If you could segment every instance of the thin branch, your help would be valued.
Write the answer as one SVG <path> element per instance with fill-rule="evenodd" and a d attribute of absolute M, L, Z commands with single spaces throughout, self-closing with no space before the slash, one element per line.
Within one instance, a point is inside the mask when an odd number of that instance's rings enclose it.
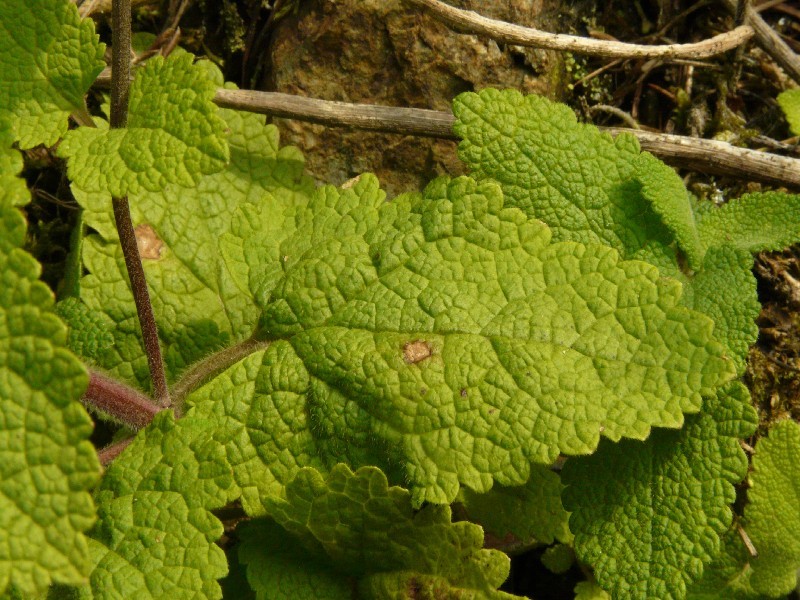
<path fill-rule="evenodd" d="M 230 90 L 219 88 L 213 101 L 220 107 L 259 113 L 279 117 L 294 118 L 326 125 L 349 126 L 361 129 L 443 138 L 455 138 L 452 131 L 453 117 L 451 113 L 424 109 L 358 104 L 322 100 L 275 92 L 261 92 L 249 90 Z"/>
<path fill-rule="evenodd" d="M 96 371 L 90 371 L 90 381 L 87 390 L 82 398 L 82 403 L 88 407 L 99 410 L 131 428 L 137 430 L 147 426 L 162 408 L 155 405 L 150 398 L 141 392 L 116 380 Z"/>
<path fill-rule="evenodd" d="M 331 126 L 347 126 L 387 132 L 459 140 L 453 131 L 454 117 L 450 112 L 346 103 L 307 98 L 272 92 L 260 92 L 245 90 L 225 90 L 219 89 L 214 100 L 221 107 L 229 108 L 320 123 Z M 759 151 L 736 147 L 724 142 L 683 136 L 652 133 L 639 130 L 616 128 L 599 128 L 613 134 L 628 133 L 637 137 L 643 148 L 670 164 L 704 172 L 724 175 L 781 186 L 800 187 L 800 160 Z"/>
<path fill-rule="evenodd" d="M 135 302 L 156 399 L 162 407 L 169 406 L 169 396 L 156 323 L 133 226 L 127 197 L 118 198 L 114 197 L 112 203 L 116 225 Z M 115 0 L 112 7 L 112 42 L 111 107 L 110 124 L 112 128 L 126 127 L 127 121 L 131 66 L 131 11 L 130 0 Z"/>
<path fill-rule="evenodd" d="M 764 20 L 752 6 L 749 2 L 744 12 L 744 22 L 755 31 L 755 39 L 759 46 L 777 62 L 795 81 L 800 82 L 800 57 L 783 41 L 778 33 L 771 27 Z M 737 12 L 739 5 L 739 0 L 724 0 L 724 3 L 733 14 Z"/>
<path fill-rule="evenodd" d="M 637 137 L 642 149 L 650 152 L 671 165 L 698 171 L 730 176 L 769 184 L 796 188 L 800 187 L 800 159 L 791 158 L 749 149 L 737 147 L 721 141 L 618 128 L 602 128 L 613 135 L 621 133 L 629 133 Z"/>
<path fill-rule="evenodd" d="M 681 58 L 705 58 L 721 54 L 744 43 L 753 36 L 753 29 L 746 25 L 697 43 L 660 45 L 644 45 L 594 39 L 562 34 L 555 34 L 484 17 L 474 12 L 456 8 L 437 0 L 405 0 L 409 3 L 429 11 L 438 19 L 456 29 L 467 33 L 483 35 L 503 43 L 565 51 L 609 58 L 662 58 L 666 59 Z"/>
<path fill-rule="evenodd" d="M 174 408 L 179 415 L 182 411 L 182 405 L 188 395 L 193 391 L 223 371 L 256 351 L 266 349 L 270 342 L 249 338 L 240 343 L 210 355 L 205 359 L 196 364 L 183 374 L 179 381 L 174 385 L 172 397 Z"/>

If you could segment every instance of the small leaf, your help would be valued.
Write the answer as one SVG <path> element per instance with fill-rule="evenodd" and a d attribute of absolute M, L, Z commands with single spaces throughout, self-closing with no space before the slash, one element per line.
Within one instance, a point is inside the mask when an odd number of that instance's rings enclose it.
<path fill-rule="evenodd" d="M 300 546 L 307 548 L 304 554 L 292 543 L 286 552 L 274 542 L 265 548 L 258 539 L 270 533 L 270 527 L 260 530 L 245 530 L 241 558 L 248 566 L 248 577 L 261 598 L 268 589 L 265 584 L 276 579 L 277 572 L 286 562 L 308 565 L 310 573 L 321 572 L 326 580 L 335 581 L 346 590 L 348 577 L 354 579 L 366 597 L 391 597 L 377 593 L 418 579 L 423 589 L 442 589 L 455 596 L 456 591 L 481 597 L 509 597 L 495 591 L 508 575 L 509 559 L 498 551 L 483 549 L 483 535 L 480 527 L 467 522 L 451 523 L 449 506 L 428 505 L 419 511 L 413 511 L 409 491 L 396 487 L 389 487 L 385 475 L 377 468 L 365 467 L 354 473 L 344 465 L 336 465 L 325 480 L 315 469 L 305 468 L 286 486 L 284 498 L 268 497 L 263 500 L 277 523 L 297 537 Z M 278 556 L 272 561 L 263 555 L 266 548 Z M 309 575 L 316 586 L 321 576 Z M 309 592 L 296 594 L 298 598 L 306 597 Z M 289 572 L 299 570 L 297 564 Z"/>
<path fill-rule="evenodd" d="M 638 141 L 625 133 L 614 139 L 590 125 L 579 124 L 570 108 L 535 95 L 524 96 L 515 90 L 497 90 L 489 88 L 477 93 L 463 93 L 454 100 L 453 110 L 457 119 L 453 130 L 464 139 L 459 145 L 459 156 L 479 179 L 490 178 L 501 184 L 508 206 L 518 207 L 529 216 L 540 219 L 551 226 L 554 240 L 605 244 L 617 249 L 624 258 L 632 258 L 647 244 L 669 245 L 672 236 L 643 194 L 637 178 L 642 166 L 653 167 L 655 162 L 641 162 Z"/>
<path fill-rule="evenodd" d="M 100 43 L 91 19 L 81 20 L 75 5 L 67 0 L 40 0 L 33 2 L 22 0 L 3 0 L 0 4 L 0 121 L 8 121 L 12 129 L 13 141 L 18 140 L 21 148 L 31 148 L 40 144 L 51 146 L 67 131 L 69 114 L 84 107 L 84 95 L 104 67 L 104 45 Z"/>
<path fill-rule="evenodd" d="M 739 198 L 728 202 L 717 208 L 703 211 L 699 226 L 699 234 L 706 247 L 728 245 L 754 253 L 766 250 L 779 250 L 800 241 L 800 195 L 775 192 L 745 194 Z"/>
<path fill-rule="evenodd" d="M 758 557 L 751 560 L 752 574 L 749 582 L 756 591 L 771 597 L 777 597 L 789 593 L 797 584 L 797 573 L 800 568 L 800 424 L 788 419 L 774 425 L 770 430 L 769 435 L 758 442 L 753 462 L 744 527 L 758 553 Z"/>
<path fill-rule="evenodd" d="M 794 135 L 800 135 L 800 89 L 790 89 L 778 95 L 777 100 L 782 109 L 785 114 L 791 130 Z"/>
<path fill-rule="evenodd" d="M 193 65 L 191 54 L 181 54 L 165 60 L 159 56 L 150 59 L 136 75 L 130 90 L 128 126 L 122 129 L 79 128 L 68 133 L 59 148 L 59 155 L 68 158 L 68 173 L 74 185 L 87 192 L 99 192 L 118 197 L 147 191 L 160 193 L 170 182 L 185 187 L 195 187 L 203 177 L 223 170 L 229 158 L 229 151 L 224 136 L 224 123 L 217 113 L 217 109 L 212 101 L 216 87 L 204 68 Z"/>
<path fill-rule="evenodd" d="M 681 301 L 683 305 L 707 315 L 715 321 L 714 337 L 726 346 L 728 356 L 736 367 L 737 374 L 744 374 L 749 347 L 756 342 L 758 335 L 758 327 L 756 321 L 761 309 L 756 287 L 757 283 L 752 273 L 753 256 L 746 250 L 729 246 L 717 246 L 709 249 L 705 255 L 702 269 L 690 279 L 684 279 L 684 294 Z"/>
<path fill-rule="evenodd" d="M 478 494 L 466 487 L 461 491 L 459 499 L 463 504 L 469 516 L 469 520 L 480 524 L 485 530 L 502 539 L 510 533 L 523 542 L 535 541 L 544 544 L 551 544 L 555 541 L 572 542 L 572 536 L 568 526 L 569 513 L 564 510 L 561 501 L 561 495 L 563 488 L 559 475 L 543 465 L 532 465 L 529 479 L 525 485 L 516 487 L 495 486 L 485 494 Z"/>
<path fill-rule="evenodd" d="M 615 444 L 604 442 L 593 456 L 568 460 L 562 472 L 562 478 L 567 487 L 563 496 L 565 508 L 571 511 L 570 527 L 575 535 L 575 549 L 579 558 L 594 567 L 598 583 L 614 597 L 674 599 L 685 597 L 687 585 L 701 576 L 704 566 L 719 552 L 719 536 L 730 526 L 732 515 L 729 505 L 735 498 L 734 484 L 744 478 L 748 464 L 738 441 L 754 432 L 757 419 L 745 387 L 736 381 L 730 384 L 714 399 L 709 399 L 701 413 L 687 418 L 687 424 L 679 431 L 657 430 L 644 442 L 625 441 Z"/>

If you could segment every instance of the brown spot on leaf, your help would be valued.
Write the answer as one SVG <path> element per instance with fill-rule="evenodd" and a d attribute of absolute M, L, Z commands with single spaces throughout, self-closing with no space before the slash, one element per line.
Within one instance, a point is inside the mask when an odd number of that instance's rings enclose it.
<path fill-rule="evenodd" d="M 460 392 L 460 396 L 463 397 L 467 397 L 468 393 L 466 388 L 461 388 Z"/>
<path fill-rule="evenodd" d="M 432 355 L 432 350 L 430 346 L 427 342 L 420 340 L 414 340 L 416 341 L 407 342 L 403 348 L 403 354 L 405 362 L 412 364 L 417 363 L 428 358 Z"/>
<path fill-rule="evenodd" d="M 157 260 L 160 259 L 164 244 L 152 226 L 148 224 L 141 224 L 136 227 L 134 231 L 140 256 L 143 259 Z"/>

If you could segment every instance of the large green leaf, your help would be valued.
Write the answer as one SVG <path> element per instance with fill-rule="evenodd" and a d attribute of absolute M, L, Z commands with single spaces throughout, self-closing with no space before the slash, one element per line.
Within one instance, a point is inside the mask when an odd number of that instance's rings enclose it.
<path fill-rule="evenodd" d="M 52 145 L 67 131 L 67 118 L 71 113 L 84 108 L 84 95 L 105 65 L 103 58 L 104 45 L 100 43 L 91 20 L 81 20 L 75 5 L 67 0 L 4 0 L 0 5 L 0 120 L 9 122 L 14 140 L 18 140 L 21 148 L 30 148 L 39 144 Z"/>
<path fill-rule="evenodd" d="M 501 190 L 492 182 L 478 184 L 467 178 L 438 180 L 429 186 L 424 197 L 405 197 L 386 204 L 374 178 L 366 176 L 349 190 L 321 189 L 297 218 L 296 233 L 279 246 L 285 274 L 275 287 L 261 320 L 260 337 L 288 339 L 312 376 L 320 382 L 312 395 L 335 429 L 354 435 L 354 425 L 392 448 L 407 471 L 416 501 L 452 502 L 461 482 L 478 491 L 488 490 L 493 480 L 508 486 L 526 482 L 532 461 L 549 464 L 561 453 L 582 454 L 593 452 L 601 436 L 646 438 L 651 426 L 680 426 L 685 412 L 698 411 L 702 393 L 711 393 L 734 372 L 711 337 L 711 321 L 677 305 L 681 287 L 643 262 L 622 262 L 615 251 L 605 246 L 550 242 L 549 228 L 514 209 L 504 208 Z M 336 413 L 353 415 L 350 422 L 336 422 Z"/>
<path fill-rule="evenodd" d="M 99 477 L 99 468 L 94 449 L 87 439 L 93 429 L 90 419 L 77 401 L 86 389 L 88 380 L 85 368 L 67 349 L 66 329 L 53 311 L 53 296 L 47 287 L 37 280 L 40 273 L 39 264 L 21 248 L 25 237 L 25 221 L 17 206 L 27 203 L 29 197 L 24 182 L 16 177 L 22 166 L 21 154 L 10 148 L 10 132 L 0 124 L 0 324 L 0 596 L 10 587 L 27 596 L 43 592 L 51 582 L 79 585 L 91 571 L 87 543 L 84 533 L 95 521 L 95 512 L 89 491 Z"/>

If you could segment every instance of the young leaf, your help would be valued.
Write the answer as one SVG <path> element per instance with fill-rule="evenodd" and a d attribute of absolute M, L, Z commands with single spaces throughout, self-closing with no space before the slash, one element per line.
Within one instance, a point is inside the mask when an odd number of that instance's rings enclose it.
<path fill-rule="evenodd" d="M 767 250 L 778 250 L 797 242 L 800 236 L 800 195 L 775 192 L 746 194 L 715 209 L 702 211 L 699 226 L 699 234 L 706 247 L 727 245 L 746 250 L 752 253 Z"/>
<path fill-rule="evenodd" d="M 782 109 L 785 114 L 791 130 L 794 135 L 800 135 L 800 89 L 790 89 L 778 95 L 777 100 Z"/>
<path fill-rule="evenodd" d="M 524 486 L 514 487 L 495 486 L 485 494 L 477 494 L 468 488 L 462 489 L 459 498 L 468 513 L 470 522 L 477 522 L 487 531 L 502 539 L 510 533 L 523 542 L 535 541 L 544 544 L 551 544 L 557 540 L 561 542 L 572 542 L 572 535 L 568 526 L 569 513 L 564 510 L 561 501 L 563 486 L 559 476 L 548 467 L 541 465 L 533 465 L 528 481 Z"/>
<path fill-rule="evenodd" d="M 86 192 L 99 192 L 118 197 L 145 191 L 160 192 L 170 183 L 186 187 L 195 187 L 203 177 L 221 171 L 229 159 L 229 151 L 224 136 L 224 123 L 217 113 L 217 108 L 212 101 L 216 87 L 204 68 L 193 65 L 191 54 L 180 54 L 165 60 L 160 57 L 153 58 L 137 73 L 130 90 L 128 126 L 124 129 L 80 128 L 67 133 L 58 151 L 59 155 L 68 158 L 68 173 L 72 183 Z"/>
<path fill-rule="evenodd" d="M 684 294 L 681 300 L 683 305 L 707 315 L 714 320 L 714 337 L 724 344 L 738 375 L 744 374 L 749 347 L 754 344 L 758 336 L 757 318 L 761 309 L 756 290 L 757 283 L 752 271 L 754 259 L 751 253 L 744 249 L 723 245 L 709 248 L 704 257 L 702 269 L 691 278 L 680 278 L 684 283 Z"/>
<path fill-rule="evenodd" d="M 172 184 L 160 193 L 143 193 L 130 196 L 132 217 L 142 239 L 151 243 L 143 261 L 165 352 L 168 379 L 173 380 L 182 369 L 212 352 L 250 336 L 258 317 L 257 290 L 250 288 L 248 261 L 237 259 L 234 246 L 243 244 L 238 235 L 246 235 L 239 212 L 252 207 L 258 216 L 251 221 L 257 228 L 274 227 L 279 230 L 285 220 L 283 213 L 306 199 L 314 183 L 303 175 L 303 158 L 295 148 L 279 148 L 276 127 L 264 125 L 263 116 L 224 110 L 220 112 L 229 130 L 230 161 L 223 171 L 203 178 L 195 188 L 189 189 Z M 135 309 L 115 231 L 109 198 L 103 194 L 87 194 L 73 186 L 76 197 L 85 209 L 86 222 L 103 236 L 90 236 L 84 245 L 84 261 L 90 273 L 82 282 L 82 299 L 93 310 L 105 313 L 115 324 L 115 347 L 100 358 L 99 364 L 109 372 L 147 387 L 149 375 Z M 261 237 L 246 246 L 248 252 L 265 258 L 252 267 L 257 270 L 260 264 L 279 264 L 268 259 L 277 253 L 277 241 L 270 247 Z M 285 236 L 291 230 L 280 230 Z"/>
<path fill-rule="evenodd" d="M 721 549 L 710 564 L 706 566 L 702 578 L 692 584 L 687 591 L 687 600 L 762 600 L 763 596 L 755 592 L 750 583 L 752 572 L 749 563 L 751 558 L 736 528 L 732 527 L 721 537 Z"/>
<path fill-rule="evenodd" d="M 594 567 L 598 583 L 614 597 L 684 598 L 688 584 L 700 577 L 704 567 L 719 552 L 720 536 L 731 524 L 732 514 L 729 505 L 735 498 L 734 484 L 744 478 L 748 464 L 738 441 L 755 431 L 757 418 L 750 404 L 747 388 L 735 381 L 708 400 L 701 414 L 688 417 L 686 425 L 679 431 L 655 430 L 645 442 L 625 441 L 615 444 L 604 442 L 593 456 L 568 460 L 562 472 L 562 478 L 567 487 L 563 496 L 565 508 L 571 511 L 570 527 L 575 535 L 577 557 Z"/>
<path fill-rule="evenodd" d="M 288 342 L 275 342 L 266 350 L 255 353 L 228 369 L 188 398 L 188 405 L 194 407 L 187 413 L 216 423 L 215 439 L 225 446 L 228 461 L 246 513 L 250 515 L 264 515 L 261 497 L 279 494 L 282 488 L 304 466 L 314 466 L 320 468 L 324 466 L 318 455 L 306 405 L 310 376 Z"/>
<path fill-rule="evenodd" d="M 0 125 L 0 244 L 0 446 L 0 597 L 11 587 L 26 597 L 44 592 L 51 582 L 79 584 L 89 575 L 90 563 L 85 532 L 94 522 L 95 512 L 89 491 L 100 474 L 94 448 L 87 440 L 92 430 L 91 421 L 78 402 L 88 383 L 86 369 L 66 348 L 66 329 L 53 311 L 53 296 L 45 285 L 37 280 L 40 273 L 39 264 L 22 249 L 25 233 L 25 222 L 17 206 L 27 203 L 29 196 L 23 181 L 16 177 L 22 166 L 21 154 L 10 148 L 10 133 Z"/>
<path fill-rule="evenodd" d="M 407 470 L 416 503 L 452 501 L 461 482 L 481 493 L 496 482 L 516 486 L 527 481 L 531 462 L 550 464 L 560 453 L 583 454 L 594 451 L 600 436 L 646 438 L 651 426 L 680 426 L 684 413 L 699 411 L 702 393 L 711 393 L 734 372 L 711 337 L 711 320 L 678 306 L 680 284 L 660 278 L 656 269 L 640 261 L 622 262 L 610 247 L 551 242 L 548 227 L 504 206 L 501 191 L 492 181 L 478 184 L 467 178 L 437 180 L 426 189 L 425 198 L 405 197 L 386 204 L 373 177 L 365 176 L 349 190 L 321 189 L 298 215 L 296 232 L 281 245 L 285 274 L 275 288 L 260 322 L 260 337 L 288 339 L 310 373 L 331 391 L 317 390 L 316 397 L 340 394 L 358 407 L 373 436 L 396 450 Z"/>
<path fill-rule="evenodd" d="M 307 548 L 313 565 L 315 560 L 331 565 L 322 573 L 338 572 L 340 578 L 354 577 L 361 592 L 367 597 L 381 598 L 392 597 L 399 591 L 395 586 L 418 579 L 425 586 L 440 586 L 455 597 L 457 591 L 485 598 L 510 597 L 495 591 L 508 575 L 509 559 L 499 551 L 483 550 L 483 534 L 480 527 L 467 522 L 451 523 L 450 507 L 429 505 L 418 511 L 413 511 L 409 492 L 401 488 L 389 486 L 383 473 L 375 467 L 365 467 L 354 473 L 344 465 L 336 465 L 325 479 L 315 469 L 302 469 L 286 487 L 284 498 L 270 497 L 264 500 L 276 522 L 298 538 L 299 543 Z M 245 533 L 241 557 L 248 566 L 248 577 L 257 592 L 264 593 L 265 575 L 274 579 L 278 567 L 289 558 L 303 560 L 296 549 L 288 556 L 273 546 L 279 560 L 271 565 L 263 558 L 255 569 L 253 564 L 264 551 L 257 537 Z M 387 591 L 393 589 L 393 595 L 378 594 L 378 590 Z M 308 596 L 299 589 L 296 597 Z"/>
<path fill-rule="evenodd" d="M 749 502 L 745 509 L 745 528 L 759 555 L 750 561 L 752 572 L 750 584 L 758 592 L 774 598 L 789 593 L 797 584 L 797 574 L 800 563 L 800 424 L 789 420 L 784 420 L 773 426 L 768 436 L 759 441 L 753 459 L 753 468 L 750 478 Z"/>
<path fill-rule="evenodd" d="M 97 496 L 99 520 L 93 531 L 92 553 L 95 564 L 90 581 L 92 598 L 103 598 L 221 598 L 221 591 L 217 580 L 227 573 L 225 554 L 214 542 L 222 535 L 222 524 L 208 511 L 223 506 L 233 498 L 232 480 L 223 447 L 213 439 L 214 423 L 187 416 L 176 423 L 170 411 L 163 411 L 108 468 Z"/>
<path fill-rule="evenodd" d="M 21 148 L 31 148 L 40 144 L 51 146 L 67 131 L 67 119 L 70 113 L 84 108 L 84 95 L 104 66 L 104 45 L 100 43 L 91 19 L 81 20 L 75 5 L 67 0 L 42 0 L 35 2 L 24 0 L 4 0 L 0 4 L 0 121 L 7 121 L 12 129 L 12 142 L 18 140 Z"/>
<path fill-rule="evenodd" d="M 584 243 L 602 243 L 617 249 L 624 258 L 633 258 L 649 244 L 670 244 L 671 236 L 652 206 L 643 196 L 638 178 L 643 168 L 652 167 L 663 173 L 658 161 L 641 161 L 639 143 L 631 136 L 623 134 L 614 139 L 590 125 L 579 124 L 570 108 L 535 95 L 525 96 L 514 90 L 497 90 L 489 88 L 477 93 L 463 93 L 454 100 L 453 110 L 457 120 L 453 130 L 463 139 L 459 146 L 459 155 L 477 178 L 491 178 L 501 184 L 509 206 L 518 207 L 528 215 L 542 220 L 551 227 L 555 241 L 569 240 Z"/>

